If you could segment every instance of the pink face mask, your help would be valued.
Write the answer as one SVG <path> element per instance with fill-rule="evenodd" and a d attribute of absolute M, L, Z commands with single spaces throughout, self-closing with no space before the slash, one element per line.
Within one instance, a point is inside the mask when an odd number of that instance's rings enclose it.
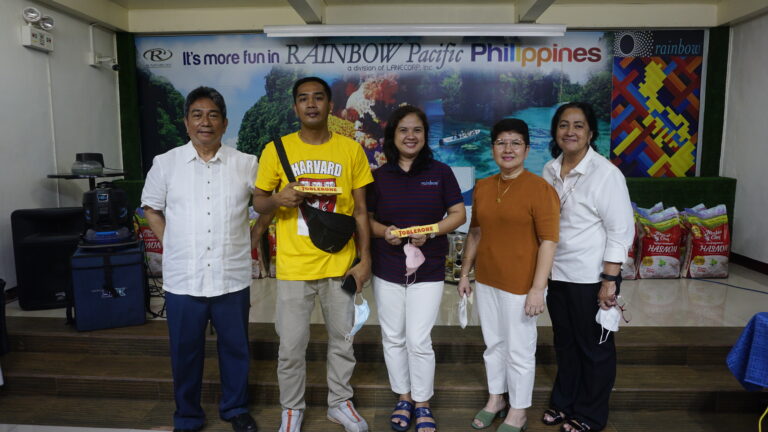
<path fill-rule="evenodd" d="M 404 250 L 406 257 L 406 271 L 405 275 L 408 276 L 414 274 L 419 267 L 421 265 L 425 262 L 425 258 L 419 247 L 415 246 L 409 242 L 404 245 Z"/>

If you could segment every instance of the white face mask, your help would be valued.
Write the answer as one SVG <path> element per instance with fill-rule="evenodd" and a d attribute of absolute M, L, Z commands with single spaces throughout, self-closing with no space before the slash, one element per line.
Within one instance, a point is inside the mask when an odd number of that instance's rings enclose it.
<path fill-rule="evenodd" d="M 458 304 L 458 312 L 459 322 L 462 329 L 466 327 L 468 322 L 467 311 L 467 296 L 465 293 L 461 298 Z"/>
<path fill-rule="evenodd" d="M 606 342 L 611 332 L 617 332 L 619 329 L 619 323 L 621 319 L 621 313 L 617 307 L 612 307 L 606 310 L 599 308 L 595 318 L 596 322 L 601 325 L 601 336 L 599 340 L 599 344 Z M 605 335 L 603 338 L 603 332 Z"/>
<path fill-rule="evenodd" d="M 354 323 L 353 327 L 350 332 L 345 336 L 345 340 L 350 341 L 353 337 L 361 328 L 367 320 L 370 314 L 370 310 L 367 301 L 362 297 L 362 293 L 358 293 L 363 303 L 354 305 L 355 313 Z"/>

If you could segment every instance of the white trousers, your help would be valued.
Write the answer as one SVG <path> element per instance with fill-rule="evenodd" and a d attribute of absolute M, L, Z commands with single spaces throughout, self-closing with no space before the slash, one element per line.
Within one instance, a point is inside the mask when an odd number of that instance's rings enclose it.
<path fill-rule="evenodd" d="M 531 406 L 532 394 L 535 376 L 535 356 L 537 340 L 536 317 L 526 317 L 524 308 L 527 295 L 517 295 L 477 282 L 476 287 L 476 305 L 486 348 L 484 356 L 489 393 L 494 394 L 509 393 L 509 403 L 512 408 L 523 409 Z"/>
<path fill-rule="evenodd" d="M 391 387 L 396 394 L 411 393 L 411 397 L 417 402 L 425 402 L 430 400 L 434 392 L 435 354 L 432 348 L 431 331 L 436 321 L 442 297 L 444 284 L 442 281 L 417 283 L 405 287 L 401 284 L 392 283 L 373 276 L 373 288 L 382 334 L 383 349 Z"/>

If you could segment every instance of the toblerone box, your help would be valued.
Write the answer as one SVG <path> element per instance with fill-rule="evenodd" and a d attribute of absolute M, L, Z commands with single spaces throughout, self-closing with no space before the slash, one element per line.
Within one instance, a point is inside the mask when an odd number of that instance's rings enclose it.
<path fill-rule="evenodd" d="M 334 186 L 314 186 L 302 185 L 293 186 L 296 191 L 312 194 L 321 195 L 338 195 L 342 193 L 342 188 Z"/>
<path fill-rule="evenodd" d="M 395 230 L 392 231 L 392 234 L 398 237 L 407 237 L 413 234 L 424 234 L 439 233 L 438 224 L 432 224 L 430 225 L 415 226 L 407 228 Z"/>

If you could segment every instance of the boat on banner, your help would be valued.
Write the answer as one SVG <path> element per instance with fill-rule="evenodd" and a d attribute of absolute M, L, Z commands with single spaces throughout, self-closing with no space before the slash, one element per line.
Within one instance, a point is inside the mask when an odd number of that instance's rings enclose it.
<path fill-rule="evenodd" d="M 439 142 L 440 145 L 457 145 L 467 143 L 481 137 L 483 132 L 479 129 L 475 129 L 467 131 L 463 130 L 455 132 L 453 135 L 442 138 Z"/>

